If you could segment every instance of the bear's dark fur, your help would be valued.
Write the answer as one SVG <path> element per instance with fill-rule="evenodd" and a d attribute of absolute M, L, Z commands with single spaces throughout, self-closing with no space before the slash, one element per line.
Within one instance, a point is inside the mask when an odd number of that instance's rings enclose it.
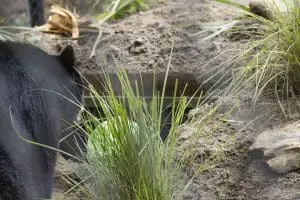
<path fill-rule="evenodd" d="M 28 44 L 9 42 L 0 42 L 0 134 L 0 200 L 27 200 L 50 199 L 52 191 L 52 181 L 56 158 L 56 151 L 50 149 L 33 143 L 33 142 L 56 148 L 58 148 L 58 144 L 63 135 L 61 133 L 75 120 L 80 109 L 74 102 L 80 104 L 83 98 L 83 90 L 80 76 L 74 68 L 74 57 L 72 47 L 67 47 L 60 56 L 51 56 L 38 48 Z"/>

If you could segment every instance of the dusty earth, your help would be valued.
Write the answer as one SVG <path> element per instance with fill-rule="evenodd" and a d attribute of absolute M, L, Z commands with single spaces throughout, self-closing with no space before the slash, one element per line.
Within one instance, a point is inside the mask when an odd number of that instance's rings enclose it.
<path fill-rule="evenodd" d="M 55 40 L 40 33 L 35 33 L 35 37 L 31 34 L 21 34 L 22 40 L 29 41 L 54 54 L 58 53 L 66 43 L 71 43 L 76 47 L 77 65 L 81 72 L 103 70 L 113 70 L 116 62 L 129 70 L 147 71 L 155 69 L 165 71 L 172 51 L 171 69 L 178 72 L 187 71 L 192 72 L 200 81 L 204 81 L 221 70 L 220 65 L 238 53 L 243 47 L 246 42 L 241 39 L 232 40 L 226 33 L 209 40 L 202 40 L 215 31 L 222 24 L 227 23 L 237 14 L 236 10 L 209 0 L 170 0 L 165 4 L 156 6 L 148 11 L 133 15 L 119 21 L 103 26 L 101 39 L 96 49 L 94 56 L 90 57 L 98 32 L 90 33 L 83 33 L 86 37 L 82 39 L 75 45 L 70 41 Z M 277 110 L 276 106 L 270 100 L 259 102 L 255 107 L 251 104 L 250 97 L 246 94 L 238 102 L 228 97 L 220 110 L 204 123 L 201 119 L 215 104 L 207 104 L 200 108 L 190 111 L 189 119 L 180 129 L 180 133 L 178 151 L 189 149 L 195 153 L 186 166 L 184 172 L 184 180 L 192 180 L 185 194 L 177 199 L 194 200 L 280 200 L 295 200 L 300 199 L 300 175 L 297 171 L 282 175 L 277 174 L 271 171 L 260 157 L 254 156 L 249 153 L 248 148 L 257 134 L 263 130 L 287 122 Z M 58 199 L 61 194 L 70 188 L 60 176 L 70 169 L 77 165 L 64 161 L 60 161 L 58 166 L 54 199 Z M 208 89 L 218 80 L 218 76 L 205 83 Z M 194 132 L 201 134 L 198 140 L 191 139 Z M 240 2 L 247 4 L 248 0 L 240 0 Z M 67 197 L 71 199 L 78 199 L 78 197 Z"/>

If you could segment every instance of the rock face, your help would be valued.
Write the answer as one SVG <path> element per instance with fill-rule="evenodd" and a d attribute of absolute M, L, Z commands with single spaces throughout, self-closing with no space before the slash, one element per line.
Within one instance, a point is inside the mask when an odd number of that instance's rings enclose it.
<path fill-rule="evenodd" d="M 297 121 L 280 128 L 273 129 L 262 132 L 256 139 L 254 143 L 249 149 L 253 152 L 262 152 L 268 166 L 274 171 L 278 173 L 286 173 L 300 168 L 300 121 Z"/>
<path fill-rule="evenodd" d="M 249 3 L 250 12 L 252 12 L 252 13 L 265 18 L 267 19 L 271 19 L 273 18 L 272 13 L 267 7 L 264 3 L 255 1 Z"/>

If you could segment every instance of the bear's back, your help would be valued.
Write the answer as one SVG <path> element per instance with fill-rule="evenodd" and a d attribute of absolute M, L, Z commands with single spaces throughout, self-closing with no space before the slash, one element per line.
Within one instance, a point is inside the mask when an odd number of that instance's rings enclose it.
<path fill-rule="evenodd" d="M 73 50 L 67 47 L 60 56 L 55 56 L 50 55 L 36 47 L 28 44 L 9 42 L 0 42 L 0 200 L 34 200 L 38 198 L 50 198 L 52 189 L 52 177 L 55 161 L 55 152 L 41 146 L 28 143 L 23 139 L 56 148 L 61 137 L 61 131 L 66 128 L 62 121 L 72 122 L 76 117 L 80 108 L 70 102 L 81 102 L 83 97 L 80 78 L 73 66 L 74 64 Z"/>

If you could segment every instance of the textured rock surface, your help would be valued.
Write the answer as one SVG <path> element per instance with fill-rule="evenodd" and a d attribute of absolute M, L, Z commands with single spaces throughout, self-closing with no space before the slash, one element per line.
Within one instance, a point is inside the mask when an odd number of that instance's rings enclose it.
<path fill-rule="evenodd" d="M 300 121 L 296 121 L 283 127 L 269 130 L 262 132 L 256 139 L 254 143 L 250 148 L 251 151 L 262 151 L 264 159 L 271 169 L 278 173 L 285 173 L 291 171 L 296 170 L 300 168 Z"/>

